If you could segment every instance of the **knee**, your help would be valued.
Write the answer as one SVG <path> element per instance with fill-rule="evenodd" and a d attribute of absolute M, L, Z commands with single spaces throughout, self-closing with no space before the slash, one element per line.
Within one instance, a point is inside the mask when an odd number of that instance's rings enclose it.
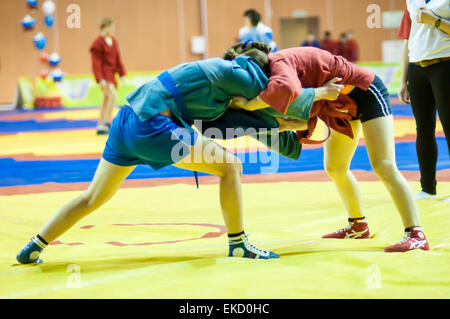
<path fill-rule="evenodd" d="M 424 127 L 418 126 L 416 128 L 416 133 L 418 138 L 427 139 L 435 139 L 435 133 L 436 127 L 434 126 L 430 127 L 428 126 Z"/>
<path fill-rule="evenodd" d="M 241 161 L 239 159 L 235 158 L 233 162 L 229 163 L 225 163 L 223 168 L 221 177 L 228 178 L 240 178 L 242 175 L 243 169 Z"/>
<path fill-rule="evenodd" d="M 398 171 L 395 162 L 391 160 L 379 160 L 375 161 L 372 163 L 372 167 L 376 175 L 381 179 L 386 181 L 391 179 L 396 175 Z"/>
<path fill-rule="evenodd" d="M 80 204 L 84 207 L 89 210 L 89 211 L 94 210 L 101 206 L 104 202 L 103 198 L 97 194 L 87 191 L 81 195 L 79 199 L 80 199 Z"/>
<path fill-rule="evenodd" d="M 349 169 L 349 167 L 340 166 L 336 166 L 331 164 L 325 164 L 325 170 L 328 176 L 334 180 L 344 178 L 347 176 Z"/>
<path fill-rule="evenodd" d="M 113 99 L 117 98 L 117 93 L 115 88 L 112 84 L 108 86 L 107 93 L 109 97 Z"/>

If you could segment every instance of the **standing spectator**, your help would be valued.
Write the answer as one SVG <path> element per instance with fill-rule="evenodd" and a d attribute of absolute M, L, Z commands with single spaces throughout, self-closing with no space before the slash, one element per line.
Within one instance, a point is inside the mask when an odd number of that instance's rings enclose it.
<path fill-rule="evenodd" d="M 346 33 L 342 33 L 340 36 L 338 44 L 338 50 L 337 55 L 339 55 L 350 61 L 351 57 L 350 49 L 349 49 L 347 37 Z"/>
<path fill-rule="evenodd" d="M 299 46 L 306 47 L 312 47 L 321 48 L 319 43 L 316 39 L 315 35 L 313 33 L 309 33 L 306 40 Z"/>
<path fill-rule="evenodd" d="M 348 50 L 349 52 L 349 58 L 348 60 L 355 63 L 359 61 L 359 46 L 357 42 L 354 38 L 352 31 L 348 31 L 346 34 Z"/>
<path fill-rule="evenodd" d="M 343 57 L 349 61 L 354 63 L 358 61 L 359 61 L 359 47 L 351 32 L 346 32 L 348 33 L 343 33 L 341 34 L 338 46 L 338 54 L 336 55 L 339 55 Z"/>
<path fill-rule="evenodd" d="M 115 74 L 118 73 L 121 77 L 123 82 L 126 74 L 123 64 L 120 57 L 118 44 L 117 40 L 113 37 L 115 30 L 115 24 L 109 17 L 102 20 L 100 27 L 101 32 L 90 48 L 92 60 L 93 73 L 103 92 L 103 101 L 101 106 L 99 122 L 97 128 L 97 135 L 104 135 L 109 134 L 109 127 L 111 126 L 113 109 L 114 109 L 117 97 L 116 89 L 117 85 Z"/>
<path fill-rule="evenodd" d="M 416 195 L 417 199 L 437 197 L 436 188 L 436 169 L 438 154 L 438 149 L 435 136 L 436 118 L 436 110 L 438 111 L 447 141 L 448 147 L 450 151 L 449 139 L 450 135 L 450 83 L 449 79 L 450 71 L 450 9 L 448 0 L 427 0 L 425 5 L 424 0 L 408 0 L 402 23 L 399 30 L 398 35 L 405 40 L 403 49 L 402 70 L 402 82 L 399 96 L 402 101 L 407 104 L 411 103 L 416 123 L 417 134 L 416 143 L 416 150 L 420 168 L 421 177 L 420 181 L 422 190 Z M 446 201 L 450 201 L 449 197 Z"/>
<path fill-rule="evenodd" d="M 265 43 L 270 45 L 272 54 L 278 50 L 278 46 L 273 40 L 273 33 L 272 29 L 261 22 L 261 15 L 257 11 L 253 9 L 249 9 L 244 12 L 245 26 L 239 30 L 239 42 L 245 42 L 249 40 L 252 41 Z"/>
<path fill-rule="evenodd" d="M 320 41 L 320 45 L 321 49 L 325 50 L 329 52 L 334 55 L 336 55 L 338 54 L 339 44 L 337 41 L 332 39 L 330 31 L 326 31 L 324 34 L 324 38 Z"/>

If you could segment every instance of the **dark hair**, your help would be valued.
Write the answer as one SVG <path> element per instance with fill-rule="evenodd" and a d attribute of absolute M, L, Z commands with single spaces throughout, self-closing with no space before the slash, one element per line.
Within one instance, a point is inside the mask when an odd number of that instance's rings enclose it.
<path fill-rule="evenodd" d="M 252 25 L 256 27 L 261 20 L 261 16 L 257 11 L 253 9 L 249 9 L 244 12 L 244 17 L 248 17 L 250 20 Z"/>
<path fill-rule="evenodd" d="M 241 42 L 230 47 L 224 54 L 223 59 L 228 60 L 233 60 L 236 56 L 242 55 L 249 56 L 260 68 L 269 78 L 270 76 L 270 65 L 268 57 L 268 53 L 270 53 L 271 49 L 270 45 L 259 42 Z"/>
<path fill-rule="evenodd" d="M 104 28 L 108 27 L 114 23 L 114 21 L 110 18 L 105 18 L 101 21 L 100 28 L 101 30 L 106 29 Z"/>

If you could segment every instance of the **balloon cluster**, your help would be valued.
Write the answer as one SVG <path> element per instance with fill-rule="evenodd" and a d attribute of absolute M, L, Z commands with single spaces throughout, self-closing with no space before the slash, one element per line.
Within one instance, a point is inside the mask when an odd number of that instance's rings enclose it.
<path fill-rule="evenodd" d="M 54 2 L 49 0 L 48 0 L 44 2 L 42 8 L 45 14 L 45 18 L 44 21 L 46 26 L 48 27 L 52 27 L 54 22 L 54 16 L 53 16 L 56 7 Z"/>
<path fill-rule="evenodd" d="M 33 42 L 36 48 L 40 53 L 39 58 L 41 62 L 55 69 L 51 73 L 46 69 L 41 69 L 40 74 L 41 78 L 45 80 L 50 75 L 54 82 L 58 82 L 62 80 L 65 75 L 58 67 L 61 62 L 60 56 L 55 52 L 50 55 L 46 52 L 42 51 L 46 48 L 48 42 L 47 37 L 39 30 L 33 38 Z M 44 24 L 47 28 L 53 27 L 55 20 L 54 14 L 56 9 L 55 1 L 49 0 L 45 0 L 42 5 L 42 9 L 45 15 Z M 25 31 L 33 30 L 36 25 L 36 20 L 29 14 L 27 14 L 20 23 Z M 39 5 L 38 0 L 26 0 L 27 6 L 31 10 L 31 14 L 35 12 Z"/>

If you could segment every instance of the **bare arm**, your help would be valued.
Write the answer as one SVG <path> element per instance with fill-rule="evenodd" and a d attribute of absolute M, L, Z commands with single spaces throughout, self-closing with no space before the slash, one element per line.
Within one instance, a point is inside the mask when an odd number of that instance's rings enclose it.
<path fill-rule="evenodd" d="M 408 64 L 409 66 L 409 57 L 408 40 L 404 40 L 402 55 L 401 68 L 401 83 L 400 90 L 398 94 L 399 97 L 402 102 L 406 104 L 410 104 L 410 99 L 408 90 L 407 86 Z"/>
<path fill-rule="evenodd" d="M 426 8 L 420 8 L 417 13 L 417 22 L 419 23 L 431 25 L 435 25 L 439 18 L 433 12 Z M 442 18 L 439 27 L 439 29 L 447 34 L 450 34 L 450 23 L 447 21 L 443 19 Z"/>
<path fill-rule="evenodd" d="M 308 130 L 308 122 L 306 122 L 298 120 L 294 120 L 286 118 L 280 118 L 278 117 L 274 119 L 278 122 L 279 126 L 279 132 L 290 131 L 303 131 Z"/>
<path fill-rule="evenodd" d="M 230 107 L 237 109 L 243 109 L 249 111 L 254 111 L 256 110 L 266 108 L 271 106 L 267 104 L 262 100 L 258 96 L 252 100 L 247 100 L 246 98 L 238 96 L 234 96 Z"/>
<path fill-rule="evenodd" d="M 315 89 L 315 95 L 314 102 L 321 100 L 329 100 L 333 101 L 337 99 L 341 91 L 345 87 L 342 85 L 336 83 L 342 80 L 343 79 L 337 77 L 327 82 L 322 86 L 318 88 Z"/>
<path fill-rule="evenodd" d="M 343 79 L 337 77 L 325 83 L 323 86 L 314 89 L 315 96 L 313 101 L 326 100 L 336 100 L 344 86 L 337 83 Z M 237 96 L 233 98 L 232 102 L 229 106 L 236 109 L 240 108 L 249 111 L 253 111 L 270 107 L 270 106 L 262 100 L 259 96 L 254 99 L 249 101 L 243 97 Z"/>
<path fill-rule="evenodd" d="M 450 22 L 449 22 L 445 20 L 441 20 L 441 25 L 440 23 L 439 29 L 446 33 L 450 35 Z"/>

